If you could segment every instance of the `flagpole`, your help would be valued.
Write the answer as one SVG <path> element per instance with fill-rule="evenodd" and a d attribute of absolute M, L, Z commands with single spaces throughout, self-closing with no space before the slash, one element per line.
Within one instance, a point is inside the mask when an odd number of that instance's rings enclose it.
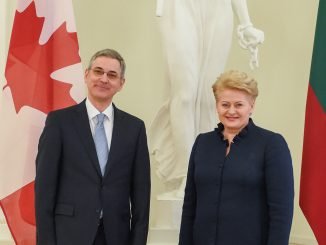
<path fill-rule="evenodd" d="M 7 4 L 7 0 L 1 0 L 0 3 L 0 21 L 1 25 L 0 29 L 1 29 L 3 33 L 0 36 L 0 57 L 1 55 L 0 62 L 1 81 L 0 83 L 2 86 L 4 77 L 4 71 L 6 56 L 6 36 L 8 32 L 7 31 L 6 14 Z"/>
<path fill-rule="evenodd" d="M 15 8 L 17 1 L 15 0 L 1 0 L 0 3 L 0 21 L 1 25 L 0 46 L 0 73 L 1 71 L 0 83 L 1 89 L 4 84 L 5 84 L 5 80 L 4 71 L 6 63 L 7 58 L 9 41 L 10 37 L 10 32 L 12 27 L 13 19 L 15 12 Z"/>
<path fill-rule="evenodd" d="M 11 2 L 17 2 L 15 1 L 11 1 L 10 5 L 9 2 L 10 0 L 1 0 L 0 3 L 0 21 L 1 25 L 0 28 L 2 32 L 0 36 L 0 70 L 1 74 L 0 79 L 0 88 L 1 90 L 5 83 L 5 78 L 4 74 L 5 70 L 5 65 L 7 58 L 8 49 L 9 35 L 9 22 L 10 10 L 12 10 L 13 3 Z M 6 221 L 5 217 L 1 208 L 0 209 L 0 243 L 6 243 L 13 242 L 10 232 L 6 223 Z M 0 102 L 1 100 L 1 93 L 0 95 Z M 1 107 L 3 105 L 1 104 L 0 104 Z"/>

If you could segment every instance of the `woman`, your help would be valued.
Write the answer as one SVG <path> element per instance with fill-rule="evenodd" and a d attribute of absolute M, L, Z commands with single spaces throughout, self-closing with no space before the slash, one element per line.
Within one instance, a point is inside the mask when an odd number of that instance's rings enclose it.
<path fill-rule="evenodd" d="M 210 90 L 213 80 L 223 71 L 232 42 L 233 24 L 234 15 L 238 17 L 239 22 L 238 33 L 240 43 L 251 52 L 251 65 L 257 65 L 257 47 L 264 39 L 263 32 L 253 27 L 248 11 L 246 0 L 166 0 L 160 12 L 156 14 L 161 15 L 160 21 L 162 34 L 162 42 L 166 55 L 169 86 L 169 97 L 160 109 L 151 126 L 150 133 L 150 144 L 151 150 L 158 164 L 157 174 L 167 185 L 180 182 L 173 188 L 176 192 L 166 193 L 183 199 L 185 182 L 192 144 L 199 133 L 207 132 L 213 129 L 216 123 L 214 98 Z"/>
<path fill-rule="evenodd" d="M 294 192 L 292 162 L 288 147 L 284 139 L 281 135 L 256 126 L 250 117 L 254 109 L 255 102 L 258 92 L 256 81 L 244 73 L 236 71 L 229 71 L 221 75 L 213 87 L 217 110 L 220 122 L 215 130 L 198 136 L 193 146 L 190 159 L 184 200 L 179 245 L 288 245 L 289 236 L 293 214 L 293 204 Z"/>

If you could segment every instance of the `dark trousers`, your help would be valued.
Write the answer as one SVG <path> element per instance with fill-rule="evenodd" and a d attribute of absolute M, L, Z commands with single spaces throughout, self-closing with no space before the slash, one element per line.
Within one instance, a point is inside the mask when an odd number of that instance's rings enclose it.
<path fill-rule="evenodd" d="M 93 245 L 107 245 L 105 237 L 103 222 L 102 218 L 99 223 L 99 224 L 96 236 L 95 237 Z"/>

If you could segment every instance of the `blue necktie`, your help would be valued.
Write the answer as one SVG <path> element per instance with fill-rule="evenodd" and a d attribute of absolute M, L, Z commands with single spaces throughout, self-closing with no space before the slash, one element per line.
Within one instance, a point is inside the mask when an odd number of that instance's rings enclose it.
<path fill-rule="evenodd" d="M 97 123 L 95 127 L 94 134 L 94 140 L 96 148 L 98 158 L 102 175 L 103 177 L 108 158 L 108 154 L 109 150 L 108 149 L 108 145 L 105 131 L 103 121 L 104 123 L 105 114 L 101 113 L 96 116 L 97 118 Z"/>

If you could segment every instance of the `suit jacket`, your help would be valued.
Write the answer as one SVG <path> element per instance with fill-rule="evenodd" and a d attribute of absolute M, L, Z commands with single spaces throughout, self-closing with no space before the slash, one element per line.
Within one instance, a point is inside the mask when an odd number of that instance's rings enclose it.
<path fill-rule="evenodd" d="M 101 210 L 103 211 L 103 219 L 105 234 L 108 244 L 113 245 L 145 245 L 147 240 L 150 199 L 150 166 L 145 127 L 143 121 L 114 107 L 114 121 L 111 145 L 105 175 L 102 177 L 97 157 L 96 150 L 91 131 L 86 106 L 84 101 L 77 105 L 49 113 L 44 130 L 40 138 L 36 164 L 35 197 L 37 235 L 37 243 L 41 245 L 88 245 L 92 244 L 98 228 Z"/>
<path fill-rule="evenodd" d="M 292 163 L 290 153 L 284 138 L 280 135 L 258 127 L 250 120 L 249 125 L 235 137 L 231 146 L 229 154 L 225 156 L 228 143 L 222 136 L 223 127 L 222 123 L 215 131 L 198 136 L 192 150 L 189 167 L 183 209 L 179 245 L 288 245 L 289 236 L 293 214 L 293 207 L 294 189 Z"/>

